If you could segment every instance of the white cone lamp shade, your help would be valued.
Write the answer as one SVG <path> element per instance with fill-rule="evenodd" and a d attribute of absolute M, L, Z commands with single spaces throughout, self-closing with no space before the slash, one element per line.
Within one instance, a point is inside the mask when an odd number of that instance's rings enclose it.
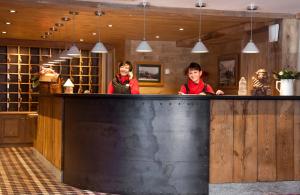
<path fill-rule="evenodd" d="M 107 53 L 108 52 L 106 48 L 103 43 L 99 41 L 97 44 L 96 42 L 96 44 L 93 48 L 91 52 L 94 53 Z"/>
<path fill-rule="evenodd" d="M 148 42 L 144 40 L 145 41 L 141 41 L 141 42 L 136 49 L 136 52 L 144 52 L 142 53 L 152 52 L 152 48 L 151 47 L 148 43 Z"/>
<path fill-rule="evenodd" d="M 60 54 L 59 58 L 64 59 L 72 59 L 72 57 L 68 55 L 68 50 L 66 49 Z"/>
<path fill-rule="evenodd" d="M 55 58 L 51 58 L 48 62 L 50 64 L 56 64 L 60 62 L 56 61 L 55 62 Z"/>
<path fill-rule="evenodd" d="M 80 52 L 78 48 L 74 43 L 67 53 L 68 56 L 75 57 L 80 57 Z"/>
<path fill-rule="evenodd" d="M 191 52 L 194 53 L 208 53 L 208 50 L 201 40 L 199 40 L 195 45 L 192 50 Z"/>
<path fill-rule="evenodd" d="M 252 40 L 250 40 L 242 51 L 244 53 L 250 53 L 248 54 L 255 53 L 259 53 L 259 50 L 256 46 Z"/>
<path fill-rule="evenodd" d="M 74 85 L 70 79 L 67 79 L 67 80 L 64 84 L 63 86 L 66 87 L 74 87 Z"/>
<path fill-rule="evenodd" d="M 59 55 L 55 56 L 55 57 L 53 61 L 58 63 L 61 62 L 65 61 L 67 59 L 64 59 L 60 58 L 60 55 Z"/>

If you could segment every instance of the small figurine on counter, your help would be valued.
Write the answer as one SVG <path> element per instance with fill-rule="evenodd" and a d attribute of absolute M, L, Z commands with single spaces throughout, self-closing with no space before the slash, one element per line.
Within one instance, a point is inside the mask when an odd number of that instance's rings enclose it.
<path fill-rule="evenodd" d="M 268 96 L 272 94 L 270 85 L 269 84 L 268 74 L 266 70 L 264 69 L 260 69 L 256 72 L 256 76 L 252 77 L 252 81 L 253 87 L 252 92 L 251 90 L 252 95 L 257 96 Z"/>

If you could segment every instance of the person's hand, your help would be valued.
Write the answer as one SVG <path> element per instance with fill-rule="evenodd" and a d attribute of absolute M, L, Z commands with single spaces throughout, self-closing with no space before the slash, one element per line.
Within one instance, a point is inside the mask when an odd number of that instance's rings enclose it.
<path fill-rule="evenodd" d="M 217 90 L 216 93 L 216 95 L 224 95 L 224 92 L 221 90 Z"/>
<path fill-rule="evenodd" d="M 182 92 L 178 92 L 178 95 L 184 95 L 186 94 Z"/>
<path fill-rule="evenodd" d="M 129 79 L 130 81 L 133 77 L 133 73 L 131 72 L 128 73 L 129 77 Z"/>
<path fill-rule="evenodd" d="M 202 96 L 208 95 L 204 92 L 200 92 L 202 93 L 199 93 L 199 95 L 204 95 Z"/>

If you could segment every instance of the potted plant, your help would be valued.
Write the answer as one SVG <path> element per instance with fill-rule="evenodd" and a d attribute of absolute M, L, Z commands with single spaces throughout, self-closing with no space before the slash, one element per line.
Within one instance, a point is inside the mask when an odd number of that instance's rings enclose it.
<path fill-rule="evenodd" d="M 296 79 L 300 78 L 300 72 L 295 71 L 288 67 L 287 67 L 278 72 L 273 72 L 273 75 L 276 80 L 276 88 L 280 93 L 280 95 L 294 95 L 294 85 L 295 79 Z M 280 87 L 279 89 L 279 85 L 280 83 Z"/>

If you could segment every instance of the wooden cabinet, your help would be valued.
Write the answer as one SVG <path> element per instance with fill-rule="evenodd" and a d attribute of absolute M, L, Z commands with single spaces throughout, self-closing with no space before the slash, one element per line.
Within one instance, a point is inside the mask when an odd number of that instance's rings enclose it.
<path fill-rule="evenodd" d="M 51 57 L 59 55 L 62 50 L 58 48 L 44 48 L 15 46 L 0 46 L 0 111 L 9 111 L 13 112 L 17 111 L 24 112 L 38 111 L 38 95 L 39 93 L 38 88 L 32 88 L 32 80 L 36 78 L 39 74 L 39 66 L 48 62 Z M 79 58 L 75 58 L 51 65 L 51 68 L 61 75 L 63 82 L 70 78 L 74 84 L 74 93 L 82 93 L 87 90 L 91 93 L 98 93 L 100 84 L 100 73 L 99 69 L 101 62 L 101 55 L 92 53 L 86 50 L 81 50 L 81 54 Z"/>
<path fill-rule="evenodd" d="M 37 115 L 33 113 L 9 114 L 2 114 L 4 113 L 0 114 L 0 145 L 13 144 L 28 144 L 32 145 L 35 132 L 36 132 L 37 120 Z"/>

